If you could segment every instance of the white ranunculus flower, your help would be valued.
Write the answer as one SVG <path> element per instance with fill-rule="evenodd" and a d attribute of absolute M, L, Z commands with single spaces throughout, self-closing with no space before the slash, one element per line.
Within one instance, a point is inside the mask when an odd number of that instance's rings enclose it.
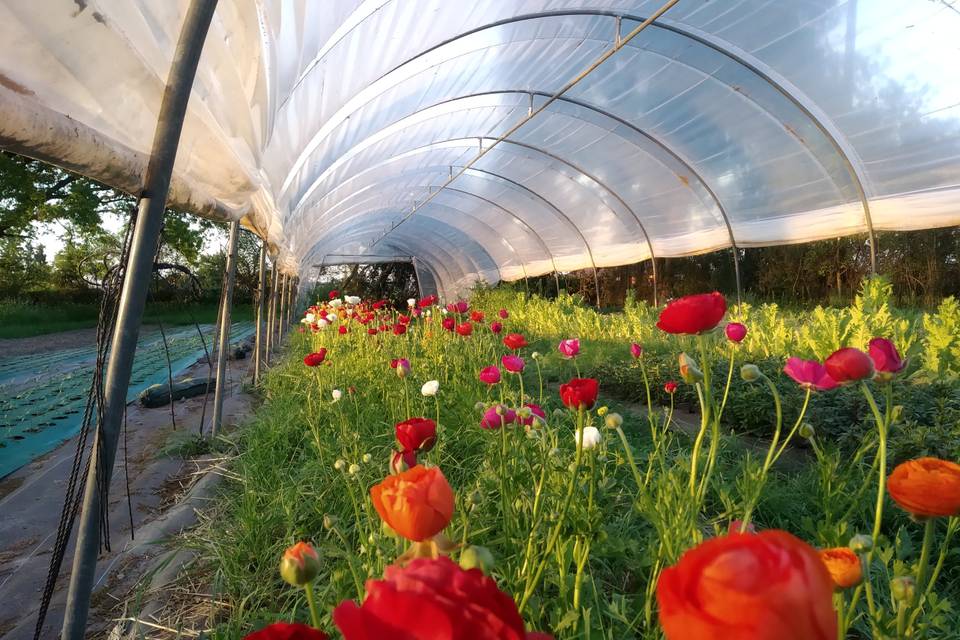
<path fill-rule="evenodd" d="M 329 301 L 329 306 L 333 308 L 338 308 L 342 306 L 344 301 L 338 298 L 334 299 Z"/>
<path fill-rule="evenodd" d="M 344 296 L 345 303 L 352 305 L 356 305 L 361 302 L 361 298 L 357 296 Z"/>
<path fill-rule="evenodd" d="M 312 324 L 315 320 L 315 314 L 311 313 L 307 313 L 305 316 L 303 321 L 309 324 Z"/>
<path fill-rule="evenodd" d="M 422 396 L 435 396 L 439 389 L 439 382 L 436 380 L 431 380 L 425 383 L 424 383 L 421 389 Z"/>
<path fill-rule="evenodd" d="M 416 304 L 416 300 L 413 298 L 409 298 L 408 300 L 407 298 L 407 303 L 408 307 L 414 307 Z"/>
<path fill-rule="evenodd" d="M 334 402 L 338 401 L 342 398 L 342 394 L 341 390 L 337 389 L 333 389 L 331 393 Z"/>
<path fill-rule="evenodd" d="M 336 322 L 338 318 L 338 315 L 333 313 L 329 313 L 326 317 L 327 322 L 332 324 Z"/>
<path fill-rule="evenodd" d="M 317 321 L 317 325 L 321 328 L 323 328 L 329 326 L 330 322 L 326 319 L 321 318 Z"/>
<path fill-rule="evenodd" d="M 582 449 L 587 450 L 592 449 L 599 445 L 602 439 L 600 431 L 596 427 L 588 426 L 583 429 L 583 440 Z M 575 441 L 578 445 L 580 441 L 580 431 L 578 430 L 575 435 Z"/>

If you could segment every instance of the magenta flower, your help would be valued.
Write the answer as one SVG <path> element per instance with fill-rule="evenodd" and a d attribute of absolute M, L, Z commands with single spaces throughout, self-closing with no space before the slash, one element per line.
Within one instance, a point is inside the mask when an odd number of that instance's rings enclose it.
<path fill-rule="evenodd" d="M 633 358 L 637 359 L 641 357 L 643 353 L 643 346 L 635 342 L 630 344 L 630 352 Z"/>
<path fill-rule="evenodd" d="M 481 369 L 479 376 L 479 379 L 486 384 L 491 385 L 499 383 L 501 379 L 501 374 L 499 368 L 493 365 Z"/>
<path fill-rule="evenodd" d="M 546 421 L 546 415 L 542 408 L 538 405 L 530 403 L 523 405 L 530 410 L 531 414 L 526 418 L 519 420 L 525 426 L 532 426 L 537 418 Z"/>
<path fill-rule="evenodd" d="M 840 385 L 828 374 L 825 366 L 814 360 L 805 360 L 795 357 L 790 357 L 787 361 L 783 371 L 802 388 L 808 390 L 824 391 L 834 389 Z"/>
<path fill-rule="evenodd" d="M 747 336 L 747 327 L 741 323 L 731 322 L 726 325 L 725 330 L 726 337 L 732 342 L 739 343 Z"/>
<path fill-rule="evenodd" d="M 521 357 L 514 355 L 504 355 L 501 359 L 501 364 L 508 372 L 515 373 L 521 373 L 525 366 L 525 362 Z"/>
<path fill-rule="evenodd" d="M 498 312 L 498 314 L 501 319 L 505 319 L 509 316 L 508 312 L 505 308 L 501 308 Z"/>
<path fill-rule="evenodd" d="M 873 363 L 878 381 L 888 381 L 905 369 L 908 363 L 907 359 L 901 357 L 896 347 L 890 340 L 883 338 L 873 338 L 869 343 L 868 354 Z"/>
<path fill-rule="evenodd" d="M 448 304 L 446 308 L 449 312 L 462 314 L 466 313 L 469 309 L 469 303 L 465 300 L 458 300 L 457 302 Z"/>
<path fill-rule="evenodd" d="M 490 324 L 490 329 L 492 333 L 497 334 L 501 333 L 503 329 L 502 323 L 496 321 Z"/>
<path fill-rule="evenodd" d="M 487 409 L 484 413 L 480 423 L 481 427 L 487 429 L 499 429 L 503 425 L 515 422 L 517 418 L 516 412 L 512 409 L 503 405 L 494 405 Z"/>
<path fill-rule="evenodd" d="M 558 348 L 559 351 L 563 357 L 568 359 L 577 357 L 580 352 L 580 343 L 579 339 L 574 338 L 563 340 L 559 343 Z"/>

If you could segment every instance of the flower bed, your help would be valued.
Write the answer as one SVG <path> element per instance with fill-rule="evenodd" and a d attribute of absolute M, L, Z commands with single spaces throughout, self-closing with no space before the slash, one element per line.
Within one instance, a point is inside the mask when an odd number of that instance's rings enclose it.
<path fill-rule="evenodd" d="M 925 357 L 909 364 L 900 353 L 935 350 L 914 317 L 915 335 L 901 342 L 900 321 L 887 309 L 889 334 L 860 336 L 850 319 L 836 348 L 819 355 L 810 347 L 777 350 L 757 331 L 789 332 L 766 308 L 731 310 L 718 294 L 675 301 L 660 313 L 635 304 L 620 316 L 601 316 L 567 298 L 552 302 L 488 291 L 441 309 L 432 299 L 395 312 L 389 305 L 337 298 L 310 310 L 290 344 L 291 356 L 266 376 L 264 407 L 239 437 L 230 476 L 236 479 L 207 525 L 193 534 L 230 609 L 217 625 L 225 637 L 238 637 L 277 621 L 308 626 L 266 627 L 256 638 L 319 638 L 322 632 L 347 638 L 724 638 L 837 639 L 839 626 L 853 637 L 949 638 L 960 622 L 948 602 L 957 596 L 955 560 L 948 554 L 960 507 L 960 468 L 946 460 L 904 461 L 886 449 L 905 425 L 904 390 L 950 372 L 942 357 L 935 366 Z M 844 441 L 808 419 L 838 397 L 859 418 Z M 750 417 L 766 446 L 751 456 L 724 437 L 728 412 Z M 679 396 L 696 398 L 700 428 L 690 437 L 669 428 Z M 787 448 L 800 441 L 811 449 L 810 462 L 800 470 L 782 471 L 775 464 Z M 611 397 L 629 389 L 645 410 L 637 411 Z M 604 374 L 615 369 L 627 372 L 608 390 Z M 948 397 L 955 384 L 936 382 Z M 752 358 L 768 349 L 758 367 Z"/>

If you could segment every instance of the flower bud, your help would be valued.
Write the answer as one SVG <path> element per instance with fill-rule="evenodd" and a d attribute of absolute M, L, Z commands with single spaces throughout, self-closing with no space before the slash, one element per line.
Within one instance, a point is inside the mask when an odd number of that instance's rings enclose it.
<path fill-rule="evenodd" d="M 350 475 L 354 475 L 360 471 L 360 467 L 358 464 L 354 463 L 349 466 L 348 472 Z"/>
<path fill-rule="evenodd" d="M 816 433 L 814 428 L 811 424 L 807 422 L 803 422 L 800 426 L 798 430 L 798 434 L 803 438 L 809 440 L 813 438 Z"/>
<path fill-rule="evenodd" d="M 613 412 L 615 413 L 610 413 L 605 416 L 605 426 L 610 429 L 616 429 L 621 427 L 623 423 L 623 418 L 620 414 Z"/>
<path fill-rule="evenodd" d="M 487 548 L 480 546 L 470 545 L 461 552 L 459 564 L 462 569 L 467 570 L 475 568 L 480 569 L 484 574 L 489 574 L 495 565 L 495 560 L 492 554 Z"/>
<path fill-rule="evenodd" d="M 531 358 L 535 360 L 538 360 L 541 356 L 542 355 L 538 352 L 534 351 L 531 355 Z"/>
<path fill-rule="evenodd" d="M 346 462 L 342 459 L 337 459 L 334 464 L 334 469 L 342 471 L 346 466 Z"/>
<path fill-rule="evenodd" d="M 363 455 L 362 460 L 363 463 L 368 463 L 372 460 L 372 455 L 368 453 Z"/>
<path fill-rule="evenodd" d="M 746 364 L 741 367 L 741 378 L 747 382 L 754 382 L 762 379 L 764 375 L 756 365 L 752 364 Z"/>
<path fill-rule="evenodd" d="M 597 409 L 597 415 L 601 417 L 603 417 L 608 414 L 609 408 L 606 406 L 602 406 Z"/>
<path fill-rule="evenodd" d="M 861 555 L 870 551 L 873 547 L 873 540 L 869 535 L 861 534 L 857 534 L 850 539 L 848 546 L 856 554 Z"/>
<path fill-rule="evenodd" d="M 279 571 L 281 576 L 285 581 L 293 586 L 302 587 L 312 582 L 318 574 L 320 569 L 319 557 L 316 551 L 309 543 L 300 542 L 285 550 L 280 562 Z"/>
<path fill-rule="evenodd" d="M 474 408 L 477 411 L 481 412 L 485 411 L 486 407 L 484 403 L 480 401 L 479 401 L 475 403 Z"/>
<path fill-rule="evenodd" d="M 679 357 L 679 369 L 681 378 L 688 384 L 694 384 L 703 380 L 703 374 L 697 366 L 695 361 L 685 353 L 681 353 Z"/>
<path fill-rule="evenodd" d="M 532 414 L 532 410 L 527 406 L 524 406 L 517 409 L 517 415 L 519 419 L 525 420 L 529 418 Z"/>
<path fill-rule="evenodd" d="M 327 530 L 331 530 L 335 526 L 337 518 L 334 516 L 329 514 L 325 514 L 323 520 L 323 527 Z"/>
<path fill-rule="evenodd" d="M 334 402 L 338 401 L 342 398 L 342 394 L 341 390 L 337 389 L 333 389 L 331 393 L 332 398 Z"/>
<path fill-rule="evenodd" d="M 563 418 L 566 414 L 567 413 L 563 410 L 558 408 L 553 411 L 553 414 L 554 418 L 559 419 Z"/>
<path fill-rule="evenodd" d="M 914 601 L 916 593 L 916 584 L 914 578 L 907 576 L 901 576 L 892 579 L 890 583 L 891 594 L 895 601 L 910 603 Z"/>

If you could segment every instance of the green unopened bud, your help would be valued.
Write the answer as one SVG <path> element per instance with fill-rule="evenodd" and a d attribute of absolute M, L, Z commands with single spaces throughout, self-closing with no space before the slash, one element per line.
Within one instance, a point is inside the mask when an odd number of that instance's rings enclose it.
<path fill-rule="evenodd" d="M 798 430 L 798 434 L 803 438 L 809 440 L 815 437 L 816 433 L 813 425 L 807 422 L 803 422 L 800 426 Z"/>
<path fill-rule="evenodd" d="M 696 362 L 685 353 L 681 353 L 679 357 L 679 370 L 681 378 L 688 384 L 694 384 L 703 380 L 704 377 L 702 371 L 697 367 Z"/>
<path fill-rule="evenodd" d="M 329 514 L 325 514 L 323 518 L 323 525 L 324 529 L 329 530 L 335 526 L 336 522 L 336 517 Z"/>
<path fill-rule="evenodd" d="M 495 565 L 495 560 L 492 554 L 487 548 L 481 546 L 471 545 L 461 551 L 459 565 L 465 570 L 476 568 L 480 569 L 484 574 L 489 574 Z"/>
<path fill-rule="evenodd" d="M 524 406 L 517 409 L 517 414 L 518 418 L 525 420 L 529 418 L 532 414 L 531 408 Z"/>
<path fill-rule="evenodd" d="M 609 409 L 606 405 L 599 407 L 597 410 L 597 415 L 601 417 L 602 417 L 606 416 L 609 410 Z"/>
<path fill-rule="evenodd" d="M 312 582 L 318 574 L 320 569 L 320 563 L 318 554 L 310 544 L 305 542 L 300 542 L 285 550 L 280 562 L 279 571 L 281 576 L 285 581 L 293 586 L 302 587 Z"/>
<path fill-rule="evenodd" d="M 740 375 L 743 380 L 747 382 L 754 382 L 763 378 L 763 374 L 757 366 L 752 364 L 746 364 L 741 367 Z"/>
<path fill-rule="evenodd" d="M 349 475 L 354 475 L 360 471 L 360 467 L 359 465 L 354 463 L 349 466 L 348 471 Z"/>
<path fill-rule="evenodd" d="M 469 501 L 471 505 L 479 505 L 483 499 L 483 495 L 481 491 L 475 489 L 469 496 Z"/>
<path fill-rule="evenodd" d="M 368 463 L 372 460 L 372 455 L 368 453 L 363 455 L 362 459 L 363 463 Z"/>
<path fill-rule="evenodd" d="M 484 403 L 480 401 L 479 401 L 477 402 L 476 402 L 474 407 L 476 411 L 481 412 L 485 411 L 486 407 Z"/>
<path fill-rule="evenodd" d="M 566 414 L 567 413 L 563 410 L 558 408 L 553 411 L 553 416 L 558 419 L 563 418 Z"/>
<path fill-rule="evenodd" d="M 618 413 L 613 412 L 606 415 L 605 420 L 605 426 L 610 429 L 616 429 L 622 426 L 623 422 L 623 417 Z"/>
<path fill-rule="evenodd" d="M 341 471 L 346 467 L 346 463 L 347 462 L 342 459 L 337 459 L 334 464 L 334 468 L 337 470 L 341 470 Z"/>
<path fill-rule="evenodd" d="M 901 576 L 892 579 L 890 583 L 891 594 L 896 601 L 910 603 L 914 601 L 916 593 L 916 584 L 913 578 L 909 576 Z"/>
<path fill-rule="evenodd" d="M 848 546 L 853 552 L 859 555 L 869 552 L 873 547 L 873 540 L 869 535 L 861 534 L 857 534 L 850 539 Z"/>

